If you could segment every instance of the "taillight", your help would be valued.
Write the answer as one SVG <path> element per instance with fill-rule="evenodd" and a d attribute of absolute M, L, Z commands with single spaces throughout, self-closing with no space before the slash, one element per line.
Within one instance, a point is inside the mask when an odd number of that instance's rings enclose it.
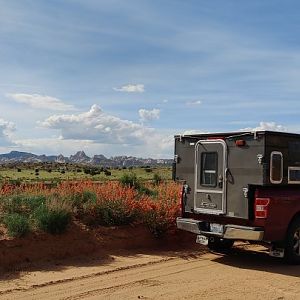
<path fill-rule="evenodd" d="M 267 218 L 268 212 L 268 206 L 270 202 L 270 198 L 256 198 L 255 201 L 255 208 L 254 206 L 255 212 L 255 218 L 261 218 L 259 219 Z"/>

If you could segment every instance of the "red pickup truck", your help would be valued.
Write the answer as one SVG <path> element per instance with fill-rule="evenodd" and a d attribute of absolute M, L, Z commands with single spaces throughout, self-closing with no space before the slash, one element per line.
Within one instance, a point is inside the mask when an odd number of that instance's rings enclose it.
<path fill-rule="evenodd" d="M 231 248 L 235 240 L 253 241 L 270 244 L 270 255 L 284 258 L 291 263 L 300 263 L 300 135 L 296 134 L 267 131 L 248 132 L 218 133 L 192 135 L 175 135 L 175 153 L 173 173 L 174 180 L 183 183 L 182 200 L 182 216 L 177 219 L 177 228 L 196 233 L 196 242 L 206 245 L 210 248 L 219 250 Z"/>

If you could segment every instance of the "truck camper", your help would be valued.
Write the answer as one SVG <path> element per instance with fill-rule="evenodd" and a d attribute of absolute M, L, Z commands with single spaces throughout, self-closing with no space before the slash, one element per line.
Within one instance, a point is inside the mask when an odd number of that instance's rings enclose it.
<path fill-rule="evenodd" d="M 177 228 L 196 233 L 196 242 L 206 245 L 211 249 L 222 250 L 230 248 L 236 240 L 252 241 L 270 244 L 270 256 L 285 257 L 290 263 L 300 263 L 300 134 L 267 131 L 215 133 L 182 135 L 175 135 L 175 149 L 173 178 L 182 184 L 181 207 L 181 217 L 177 218 Z"/>

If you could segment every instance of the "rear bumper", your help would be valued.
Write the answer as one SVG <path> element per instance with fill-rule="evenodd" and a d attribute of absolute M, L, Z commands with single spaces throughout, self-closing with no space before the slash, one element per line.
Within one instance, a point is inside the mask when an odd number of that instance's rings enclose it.
<path fill-rule="evenodd" d="M 242 226 L 230 224 L 224 226 L 222 232 L 212 232 L 207 229 L 207 222 L 186 218 L 177 218 L 177 228 L 183 230 L 191 232 L 196 234 L 208 236 L 216 236 L 227 239 L 240 240 L 262 241 L 264 236 L 264 232 L 263 228 L 259 227 Z"/>

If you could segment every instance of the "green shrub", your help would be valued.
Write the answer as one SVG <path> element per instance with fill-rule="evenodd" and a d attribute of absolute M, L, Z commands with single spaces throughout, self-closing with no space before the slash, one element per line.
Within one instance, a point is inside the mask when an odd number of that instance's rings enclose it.
<path fill-rule="evenodd" d="M 37 225 L 38 228 L 48 233 L 54 234 L 58 234 L 63 233 L 66 229 L 71 220 L 71 216 L 70 212 L 63 209 L 58 209 L 52 210 L 45 206 L 43 206 L 38 209 L 35 214 L 35 218 Z"/>
<path fill-rule="evenodd" d="M 137 190 L 138 190 L 139 194 L 144 194 L 150 196 L 155 197 L 159 194 L 158 193 L 157 191 L 154 191 L 142 185 L 140 185 Z"/>
<path fill-rule="evenodd" d="M 30 231 L 29 220 L 25 216 L 15 213 L 13 214 L 9 214 L 4 217 L 4 223 L 7 228 L 8 232 L 8 235 L 12 237 L 20 237 L 24 236 Z"/>
<path fill-rule="evenodd" d="M 84 168 L 84 173 L 86 174 L 90 174 L 90 169 L 86 168 Z"/>
<path fill-rule="evenodd" d="M 11 179 L 8 177 L 6 178 L 9 178 L 9 184 L 11 184 L 15 186 L 19 186 L 23 183 L 22 182 L 20 179 Z M 2 176 L 1 177 L 2 179 Z"/>
<path fill-rule="evenodd" d="M 23 212 L 22 211 L 22 207 L 23 197 L 18 195 L 16 196 L 15 196 L 4 198 L 1 199 L 1 206 L 3 211 L 8 214 L 19 213 Z"/>
<path fill-rule="evenodd" d="M 96 193 L 88 190 L 84 190 L 83 192 L 75 193 L 71 196 L 71 201 L 73 206 L 78 208 L 82 208 L 82 207 L 85 203 L 90 202 L 95 203 L 97 199 L 97 197 Z"/>
<path fill-rule="evenodd" d="M 129 173 L 125 173 L 120 177 L 119 182 L 124 186 L 132 188 L 132 187 L 138 189 L 140 187 L 140 183 L 135 173 L 131 172 Z"/>
<path fill-rule="evenodd" d="M 154 191 L 153 191 L 143 185 L 138 179 L 135 173 L 131 172 L 129 173 L 127 173 L 123 174 L 119 180 L 122 185 L 126 187 L 134 188 L 141 194 L 143 194 L 151 196 L 156 196 L 158 192 Z M 147 170 L 146 168 L 145 170 Z"/>
<path fill-rule="evenodd" d="M 35 210 L 41 206 L 47 201 L 47 197 L 43 195 L 38 195 L 34 196 L 25 196 L 23 202 L 25 207 L 27 208 L 30 213 L 34 212 Z"/>
<path fill-rule="evenodd" d="M 71 211 L 72 209 L 70 201 L 67 199 L 62 199 L 55 197 L 49 199 L 35 211 L 34 216 L 35 221 L 38 228 L 48 233 L 54 234 L 58 234 L 63 233 L 66 229 L 71 220 Z"/>
<path fill-rule="evenodd" d="M 130 210 L 125 202 L 121 200 L 114 200 L 112 201 L 105 201 L 95 204 L 90 204 L 85 207 L 84 216 L 84 222 L 90 225 L 114 226 L 123 225 L 127 225 L 133 222 L 136 216 L 134 211 Z"/>
<path fill-rule="evenodd" d="M 162 177 L 157 173 L 154 173 L 153 177 L 153 181 L 155 185 L 159 185 L 162 181 Z"/>
<path fill-rule="evenodd" d="M 170 227 L 171 227 L 175 226 L 171 223 L 169 221 L 166 217 L 162 217 L 162 213 L 160 211 L 154 210 L 149 210 L 151 211 L 144 212 L 142 218 L 144 223 L 149 229 L 152 234 L 156 237 L 160 237 L 168 231 Z"/>
<path fill-rule="evenodd" d="M 46 201 L 46 197 L 42 195 L 31 196 L 27 195 L 13 195 L 13 196 L 1 199 L 1 205 L 4 212 L 10 214 L 16 213 L 28 215 L 32 213 L 35 209 L 41 206 Z"/>

